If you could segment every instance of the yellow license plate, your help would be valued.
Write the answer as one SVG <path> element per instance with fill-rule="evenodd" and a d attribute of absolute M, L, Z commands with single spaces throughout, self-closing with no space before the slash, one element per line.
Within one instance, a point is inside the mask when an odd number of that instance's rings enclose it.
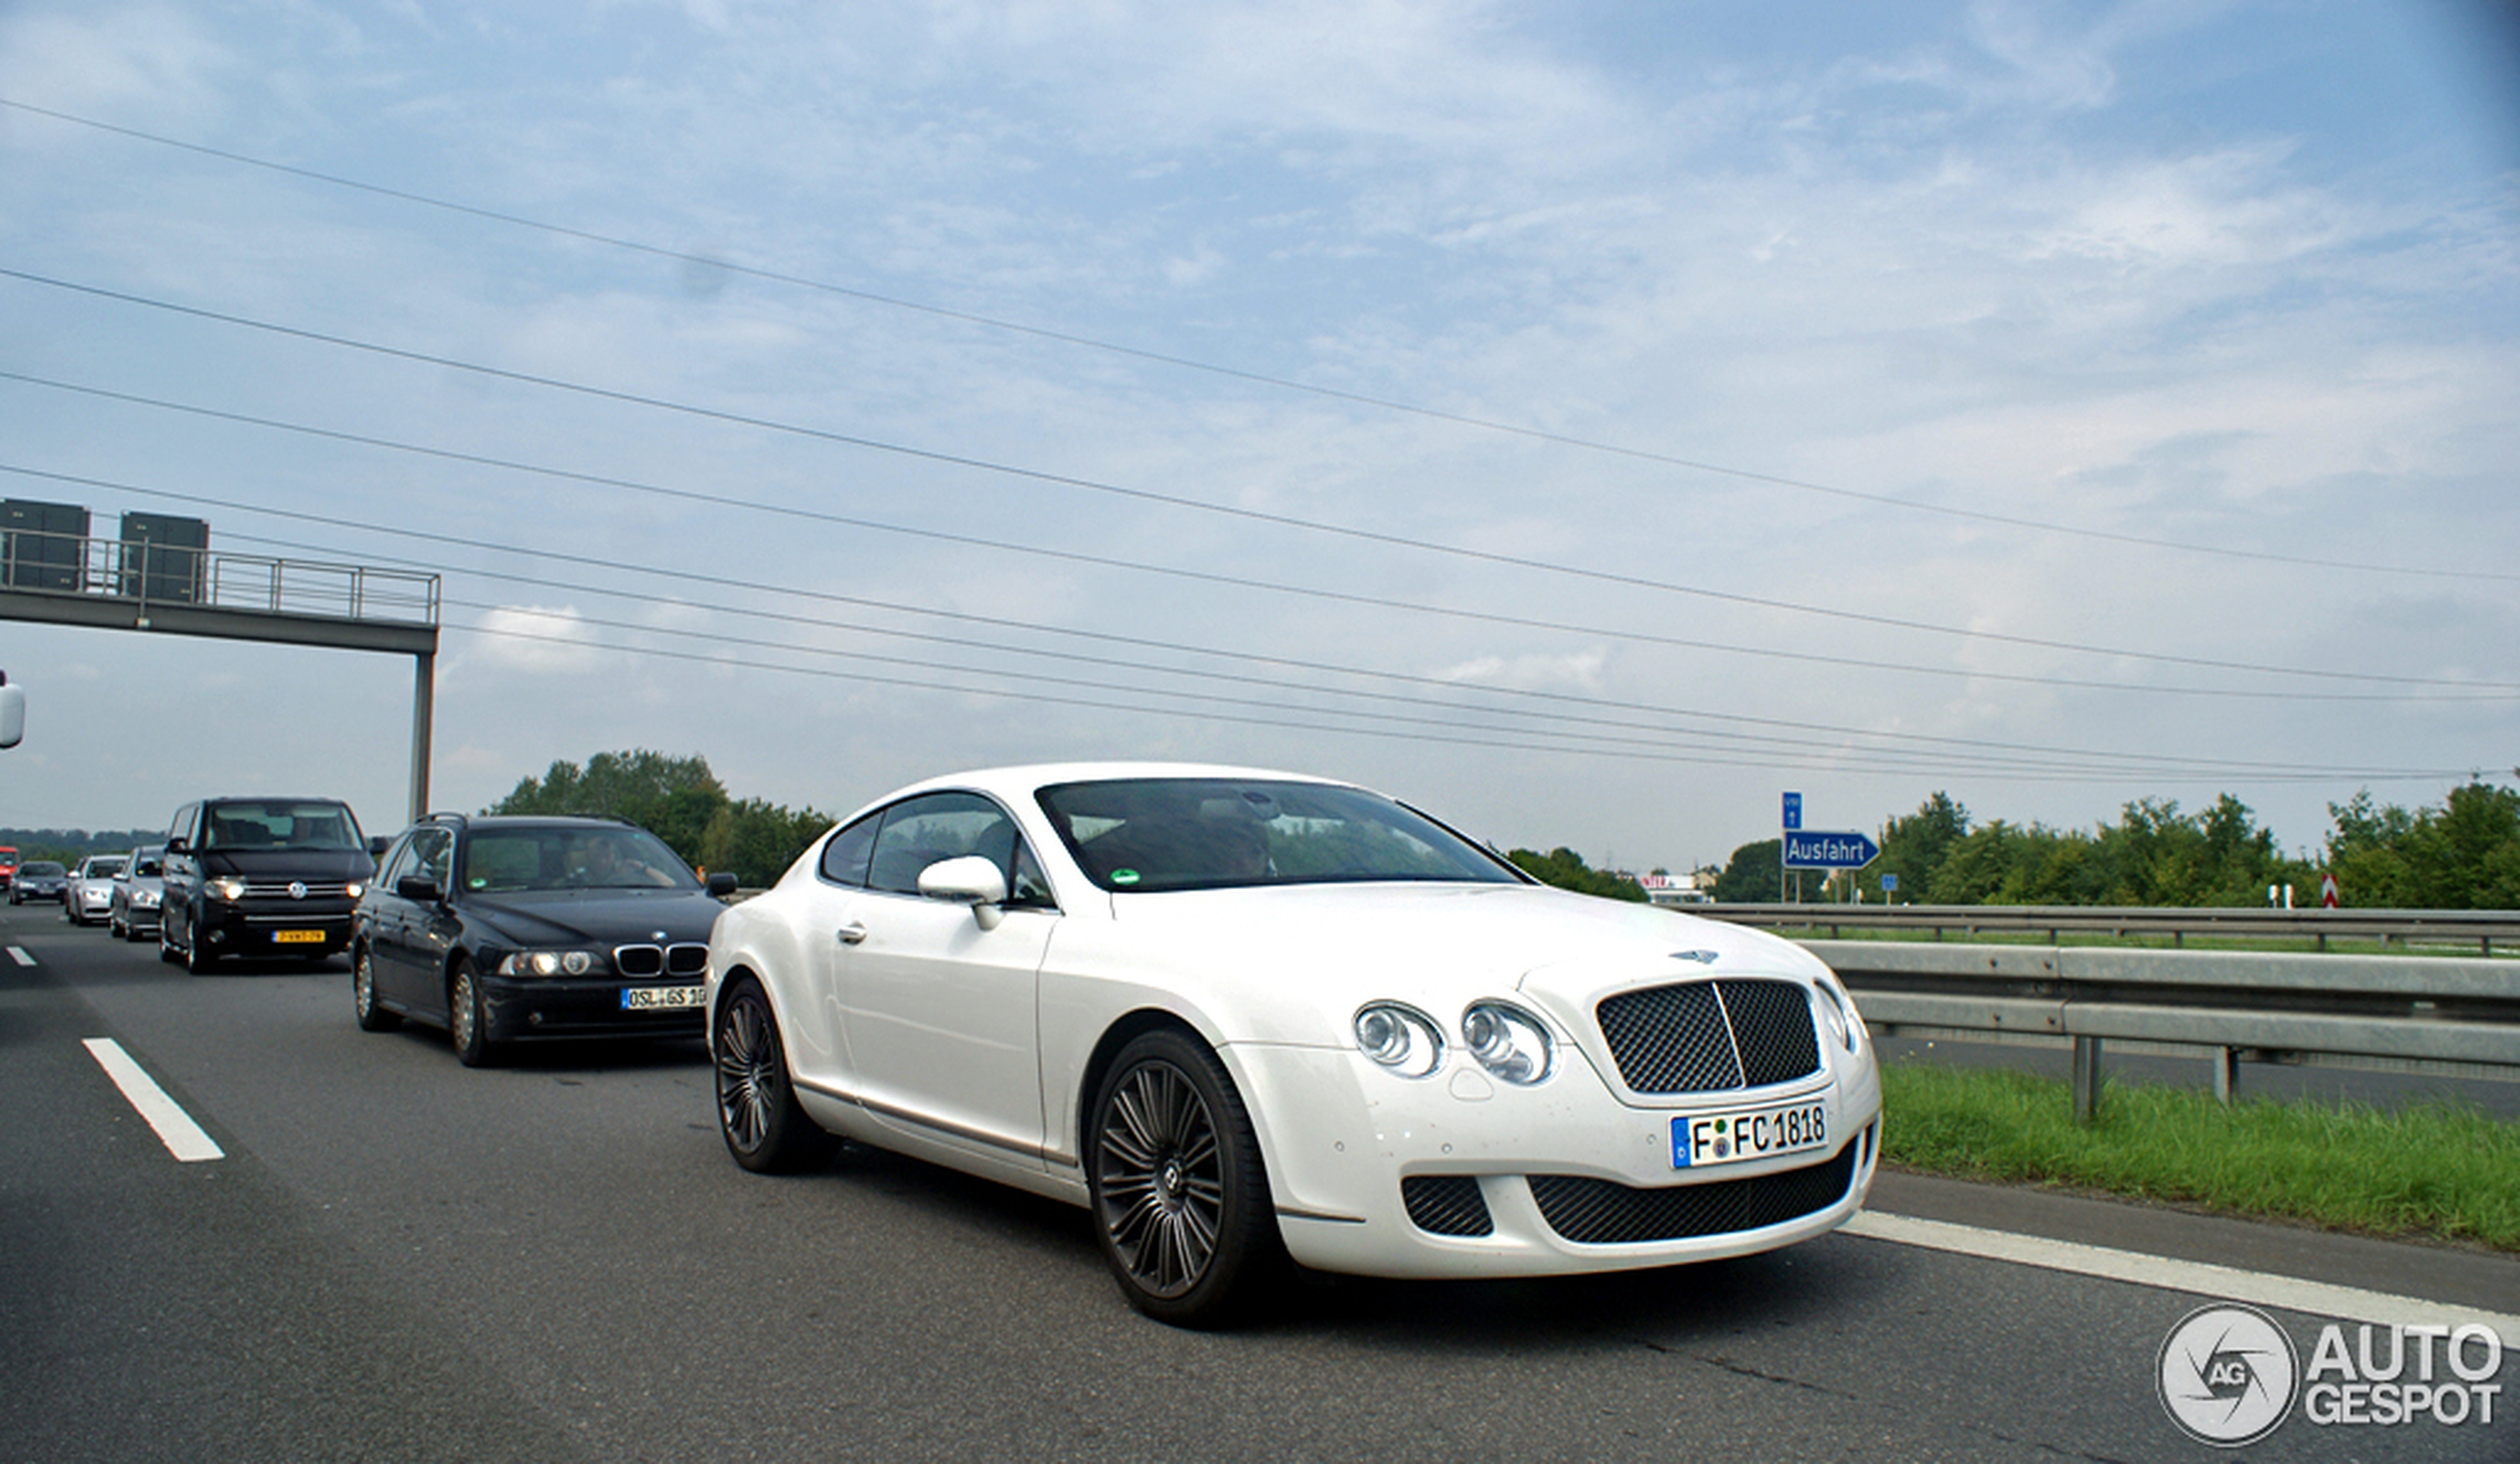
<path fill-rule="evenodd" d="M 274 932 L 273 938 L 276 943 L 321 943 L 325 938 L 324 932 L 318 929 L 283 929 Z"/>

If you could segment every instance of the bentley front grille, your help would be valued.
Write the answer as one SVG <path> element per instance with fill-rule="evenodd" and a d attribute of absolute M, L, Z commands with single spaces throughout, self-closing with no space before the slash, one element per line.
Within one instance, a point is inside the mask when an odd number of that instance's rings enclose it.
<path fill-rule="evenodd" d="M 1645 1094 L 1701 1093 L 1795 1081 L 1819 1070 L 1821 1051 L 1805 988 L 1787 980 L 1719 979 L 1650 988 L 1613 995 L 1596 1004 L 1595 1016 L 1623 1082 L 1634 1092 Z"/>

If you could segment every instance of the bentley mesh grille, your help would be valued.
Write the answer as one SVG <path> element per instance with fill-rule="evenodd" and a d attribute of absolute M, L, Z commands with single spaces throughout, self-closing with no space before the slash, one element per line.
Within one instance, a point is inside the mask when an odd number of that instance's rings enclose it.
<path fill-rule="evenodd" d="M 1802 987 L 1786 980 L 1725 979 L 1649 988 L 1604 998 L 1594 1012 L 1623 1083 L 1633 1092 L 1655 1094 L 1707 1092 L 1792 1081 L 1819 1070 L 1820 1054 L 1808 999 Z"/>
<path fill-rule="evenodd" d="M 1569 1242 L 1596 1245 L 1630 1244 L 1739 1233 L 1797 1219 L 1827 1207 L 1846 1195 L 1862 1140 L 1859 1135 L 1830 1159 L 1803 1168 L 1739 1178 L 1640 1189 L 1590 1177 L 1537 1174 L 1528 1176 L 1530 1191 L 1551 1228 Z"/>
<path fill-rule="evenodd" d="M 1476 1177 L 1464 1175 L 1410 1175 L 1402 1179 L 1403 1202 L 1413 1223 L 1420 1229 L 1436 1235 L 1465 1237 L 1490 1235 L 1494 1228 Z"/>

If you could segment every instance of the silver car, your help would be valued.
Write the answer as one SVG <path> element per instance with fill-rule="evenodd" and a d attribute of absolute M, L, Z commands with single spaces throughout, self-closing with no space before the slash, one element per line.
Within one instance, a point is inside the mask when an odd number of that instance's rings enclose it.
<path fill-rule="evenodd" d="M 90 855 L 81 862 L 71 876 L 64 902 L 64 917 L 76 926 L 107 920 L 111 910 L 114 876 L 129 864 L 128 854 Z"/>
<path fill-rule="evenodd" d="M 147 846 L 133 849 L 124 868 L 112 876 L 107 922 L 110 933 L 127 940 L 153 939 L 160 929 L 163 889 L 163 847 Z"/>

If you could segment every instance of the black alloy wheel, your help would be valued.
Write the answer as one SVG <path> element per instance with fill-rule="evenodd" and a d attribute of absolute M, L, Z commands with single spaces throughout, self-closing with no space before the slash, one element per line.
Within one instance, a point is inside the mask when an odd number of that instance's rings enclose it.
<path fill-rule="evenodd" d="M 1137 1037 L 1117 1055 L 1091 1107 L 1086 1168 L 1098 1238 L 1120 1287 L 1136 1308 L 1157 1319 L 1184 1326 L 1213 1326 L 1236 1318 L 1263 1289 L 1254 1282 L 1281 1266 L 1284 1256 L 1260 1152 L 1246 1112 L 1221 1064 L 1201 1041 L 1178 1030 L 1160 1029 Z"/>
<path fill-rule="evenodd" d="M 352 953 L 354 1008 L 357 1024 L 362 1031 L 372 1033 L 392 1031 L 402 1024 L 399 1016 L 380 1007 L 376 998 L 372 955 L 368 946 L 361 943 Z"/>
<path fill-rule="evenodd" d="M 721 1133 L 730 1155 L 747 1170 L 769 1173 L 796 1172 L 828 1163 L 837 1142 L 807 1115 L 798 1102 L 773 1012 L 759 984 L 748 978 L 739 980 L 720 1002 L 710 1033 Z"/>

